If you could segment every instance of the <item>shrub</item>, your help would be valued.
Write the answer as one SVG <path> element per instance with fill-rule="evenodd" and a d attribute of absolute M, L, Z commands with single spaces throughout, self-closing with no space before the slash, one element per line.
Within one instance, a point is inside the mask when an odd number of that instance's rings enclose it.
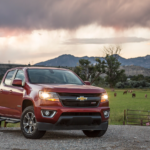
<path fill-rule="evenodd" d="M 116 88 L 124 88 L 125 87 L 123 83 L 122 82 L 118 82 L 116 85 Z"/>
<path fill-rule="evenodd" d="M 141 88 L 139 89 L 150 87 L 150 83 L 149 83 L 145 81 L 128 81 L 124 82 L 118 82 L 116 85 L 117 88 Z"/>

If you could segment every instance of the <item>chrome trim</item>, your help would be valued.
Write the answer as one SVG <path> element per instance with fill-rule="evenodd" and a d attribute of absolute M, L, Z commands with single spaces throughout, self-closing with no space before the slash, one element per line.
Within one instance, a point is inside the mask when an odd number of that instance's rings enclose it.
<path fill-rule="evenodd" d="M 52 115 L 50 116 L 44 116 L 42 110 L 41 111 L 42 117 L 47 118 L 53 118 L 55 116 L 56 112 L 57 111 L 50 110 L 46 110 L 49 111 L 53 111 Z"/>

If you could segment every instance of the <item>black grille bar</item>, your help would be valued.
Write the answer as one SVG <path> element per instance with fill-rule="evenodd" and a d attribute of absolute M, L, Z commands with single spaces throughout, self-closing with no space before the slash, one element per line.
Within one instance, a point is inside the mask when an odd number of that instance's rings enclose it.
<path fill-rule="evenodd" d="M 62 102 L 64 106 L 75 107 L 96 107 L 97 106 L 99 102 L 97 101 L 67 101 L 63 100 Z"/>
<path fill-rule="evenodd" d="M 100 116 L 100 113 L 98 112 L 94 113 L 96 112 L 65 112 L 60 115 L 62 116 Z"/>

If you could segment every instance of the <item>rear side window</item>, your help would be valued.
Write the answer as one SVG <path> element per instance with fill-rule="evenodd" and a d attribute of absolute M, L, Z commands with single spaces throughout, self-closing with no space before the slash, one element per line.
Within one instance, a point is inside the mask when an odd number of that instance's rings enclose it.
<path fill-rule="evenodd" d="M 20 80 L 25 81 L 25 79 L 24 72 L 21 70 L 19 70 L 16 75 L 15 78 L 16 79 L 22 79 Z"/>
<path fill-rule="evenodd" d="M 15 70 L 8 72 L 6 76 L 5 81 L 4 80 L 5 85 L 11 85 L 12 79 L 15 72 Z"/>

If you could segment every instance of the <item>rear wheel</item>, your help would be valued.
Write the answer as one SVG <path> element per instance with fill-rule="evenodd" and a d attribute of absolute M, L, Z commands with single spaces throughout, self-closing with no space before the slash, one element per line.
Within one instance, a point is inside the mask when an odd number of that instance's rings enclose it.
<path fill-rule="evenodd" d="M 23 134 L 26 138 L 34 139 L 38 139 L 44 136 L 44 135 L 46 131 L 39 131 L 37 127 L 36 119 L 34 114 L 34 110 L 33 106 L 30 106 L 28 107 L 23 111 L 21 119 L 21 130 Z"/>
<path fill-rule="evenodd" d="M 105 130 L 83 130 L 83 133 L 88 137 L 102 137 L 106 132 L 108 128 L 108 126 L 107 124 L 107 129 Z"/>

